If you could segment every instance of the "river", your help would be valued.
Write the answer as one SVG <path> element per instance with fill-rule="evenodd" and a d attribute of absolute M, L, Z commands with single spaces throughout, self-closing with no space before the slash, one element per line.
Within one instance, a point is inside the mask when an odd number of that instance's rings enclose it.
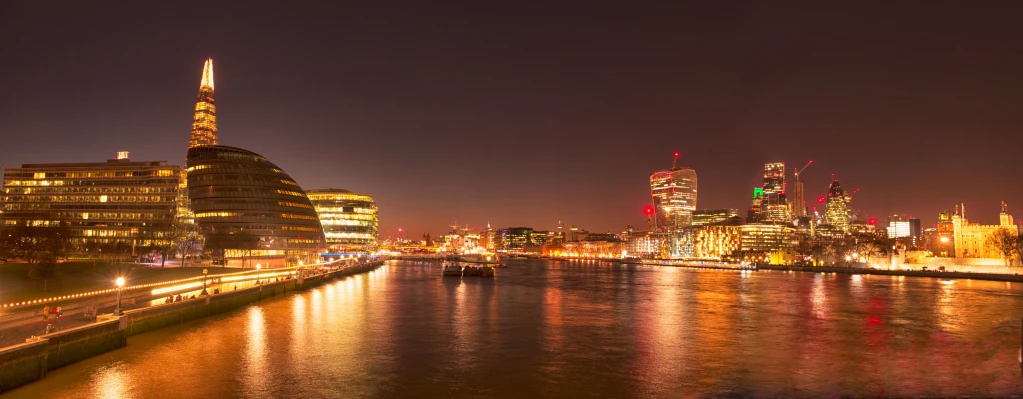
<path fill-rule="evenodd" d="M 1019 357 L 1023 284 L 1017 283 L 903 277 L 770 271 L 744 272 L 611 264 L 591 261 L 510 260 L 495 278 L 441 277 L 440 263 L 391 261 L 372 272 L 337 280 L 310 290 L 268 300 L 232 312 L 130 338 L 128 347 L 52 371 L 46 378 L 3 396 L 34 398 L 406 398 L 543 398 L 568 397 L 643 398 L 723 396 L 784 397 L 827 396 L 1020 396 L 1023 391 Z"/>

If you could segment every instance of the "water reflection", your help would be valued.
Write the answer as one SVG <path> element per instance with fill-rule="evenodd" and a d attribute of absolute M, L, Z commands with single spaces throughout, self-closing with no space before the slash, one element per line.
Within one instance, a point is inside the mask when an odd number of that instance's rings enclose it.
<path fill-rule="evenodd" d="M 486 398 L 762 396 L 766 397 L 955 396 L 1003 397 L 1023 392 L 1017 361 L 1023 300 L 1020 284 L 958 280 L 950 283 L 932 279 L 804 273 L 707 271 L 589 262 L 513 261 L 494 278 L 444 278 L 438 263 L 393 262 L 369 274 L 337 280 L 313 289 L 266 300 L 232 312 L 134 337 L 127 348 L 52 371 L 43 381 L 12 392 L 11 397 L 202 397 L 365 397 Z"/>

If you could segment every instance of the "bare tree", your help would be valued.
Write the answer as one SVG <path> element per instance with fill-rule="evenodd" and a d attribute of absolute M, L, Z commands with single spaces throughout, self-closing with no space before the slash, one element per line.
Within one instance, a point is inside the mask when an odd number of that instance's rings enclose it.
<path fill-rule="evenodd" d="M 1017 247 L 1018 235 L 1006 228 L 999 228 L 988 237 L 985 244 L 997 250 L 1005 263 L 1005 267 L 1009 267 L 1017 251 Z"/>

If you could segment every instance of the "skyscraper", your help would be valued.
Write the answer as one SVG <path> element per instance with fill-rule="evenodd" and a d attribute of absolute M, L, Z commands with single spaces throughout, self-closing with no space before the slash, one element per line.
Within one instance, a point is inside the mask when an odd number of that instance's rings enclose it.
<path fill-rule="evenodd" d="M 764 191 L 762 187 L 755 187 L 750 208 L 749 208 L 746 220 L 747 223 L 760 223 L 763 218 L 762 214 L 764 198 Z"/>
<path fill-rule="evenodd" d="M 762 203 L 763 209 L 762 213 L 764 222 L 773 223 L 788 223 L 791 219 L 786 196 L 785 169 L 785 162 L 765 164 L 764 181 L 763 189 L 764 193 L 764 197 Z"/>
<path fill-rule="evenodd" d="M 213 63 L 210 57 L 205 62 L 200 86 L 195 107 L 193 120 L 189 142 L 189 148 L 206 145 L 218 145 L 216 114 L 216 109 L 214 101 L 214 86 Z"/>
<path fill-rule="evenodd" d="M 697 198 L 697 176 L 695 170 L 684 167 L 678 168 L 673 164 L 672 169 L 657 171 L 650 176 L 651 194 L 654 211 L 654 224 L 656 229 L 664 231 L 692 226 L 692 212 L 696 210 Z"/>
<path fill-rule="evenodd" d="M 850 212 L 848 206 L 849 199 L 846 195 L 839 182 L 836 179 L 830 186 L 826 202 L 825 223 L 831 225 L 843 231 L 848 231 L 850 223 Z"/>
<path fill-rule="evenodd" d="M 188 148 L 207 145 L 214 145 L 218 144 L 216 117 L 216 109 L 214 101 L 214 80 L 212 59 L 208 58 L 204 64 L 200 86 L 195 107 Z M 187 170 L 182 169 L 178 189 L 176 219 L 177 223 L 191 230 L 195 225 L 194 215 L 191 208 L 187 183 Z"/>

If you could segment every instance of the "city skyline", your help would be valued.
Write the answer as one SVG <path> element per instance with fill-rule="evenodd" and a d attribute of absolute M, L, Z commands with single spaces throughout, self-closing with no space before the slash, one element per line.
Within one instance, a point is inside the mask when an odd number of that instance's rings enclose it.
<path fill-rule="evenodd" d="M 537 36 L 478 50 L 489 57 L 539 56 L 546 62 L 566 61 L 569 65 L 538 72 L 531 63 L 501 69 L 485 56 L 460 69 L 444 63 L 451 51 L 473 47 L 471 42 L 453 40 L 453 47 L 403 47 L 391 53 L 369 47 L 399 43 L 398 29 L 387 26 L 362 26 L 379 37 L 345 43 L 335 31 L 323 43 L 359 50 L 350 59 L 279 47 L 262 56 L 253 45 L 278 31 L 256 32 L 252 39 L 214 28 L 212 33 L 177 31 L 170 38 L 146 35 L 185 16 L 171 12 L 146 23 L 111 21 L 113 31 L 88 32 L 43 54 L 31 44 L 52 42 L 68 33 L 58 26 L 75 13 L 64 9 L 44 24 L 31 5 L 8 6 L 7 28 L 26 32 L 29 37 L 13 46 L 12 55 L 23 60 L 2 81 L 21 96 L 5 99 L 0 128 L 9 133 L 0 160 L 5 169 L 29 163 L 102 161 L 115 151 L 132 151 L 133 158 L 164 160 L 180 166 L 194 104 L 198 64 L 209 56 L 218 60 L 218 134 L 230 143 L 273 158 L 303 187 L 342 187 L 374 195 L 381 210 L 380 237 L 394 236 L 400 225 L 409 237 L 440 232 L 453 220 L 476 225 L 554 227 L 559 219 L 595 231 L 621 231 L 627 225 L 644 226 L 650 173 L 667 168 L 668 156 L 680 151 L 680 163 L 700 172 L 700 209 L 749 207 L 749 187 L 759 185 L 764 163 L 799 165 L 812 158 L 815 166 L 804 174 L 807 202 L 826 195 L 833 171 L 848 192 L 858 191 L 850 206 L 880 220 L 890 214 L 909 214 L 932 226 L 939 212 L 965 202 L 974 221 L 996 221 L 1001 200 L 1013 207 L 1023 192 L 1017 185 L 1003 183 L 1016 177 L 1013 157 L 985 154 L 995 142 L 1018 148 L 1020 121 L 1004 93 L 1023 93 L 1023 80 L 1007 72 L 1023 66 L 1023 60 L 998 41 L 999 23 L 956 30 L 959 48 L 979 63 L 932 62 L 951 55 L 919 43 L 910 35 L 895 36 L 897 43 L 920 51 L 892 55 L 895 45 L 877 50 L 864 72 L 839 66 L 840 56 L 813 57 L 820 43 L 787 47 L 779 41 L 787 34 L 765 27 L 767 46 L 788 57 L 808 55 L 803 64 L 767 56 L 745 71 L 737 63 L 708 57 L 709 63 L 734 69 L 718 75 L 699 68 L 688 77 L 655 67 L 649 79 L 640 79 L 648 61 L 661 60 L 674 67 L 684 60 L 660 55 L 663 49 L 639 46 L 640 40 L 659 37 L 647 31 L 591 49 L 584 46 L 591 38 L 570 35 L 542 17 L 533 17 L 542 27 Z M 439 50 L 437 61 L 425 61 L 417 68 L 378 68 L 387 61 L 414 59 L 415 50 Z M 740 77 L 760 89 L 735 98 L 710 95 L 717 90 L 736 88 L 725 79 Z M 594 10 L 594 16 L 566 22 L 575 27 L 606 27 L 609 10 Z M 575 58 L 553 54 L 546 38 L 557 38 L 581 53 Z M 690 96 L 672 94 L 658 85 L 676 89 L 706 79 L 713 81 Z M 952 17 L 935 5 L 922 26 Z M 564 88 L 554 83 L 575 67 L 584 72 Z M 929 72 L 901 86 L 884 83 L 918 71 Z M 743 17 L 758 21 L 775 12 L 792 19 L 796 11 L 754 10 L 765 14 Z M 876 78 L 876 86 L 855 88 L 841 81 Z M 600 58 L 602 53 L 635 49 L 634 57 Z M 100 48 L 82 53 L 73 64 L 59 59 L 90 46 Z M 140 38 L 109 39 L 122 27 Z M 973 85 L 942 83 L 954 73 Z M 901 169 L 885 161 L 893 151 L 901 157 Z M 701 25 L 712 33 L 708 43 L 723 40 L 721 31 Z M 722 105 L 736 99 L 747 101 L 743 110 Z M 475 88 L 495 85 L 497 94 L 485 96 Z M 839 25 L 851 21 L 817 9 Z M 453 29 L 481 28 L 486 18 Z M 699 54 L 700 42 L 678 47 Z M 971 11 L 960 17 L 979 21 L 981 11 Z M 625 16 L 622 23 L 640 25 L 639 16 Z M 573 177 L 596 172 L 601 177 L 582 181 Z M 786 68 L 810 69 L 810 79 Z M 507 78 L 526 84 L 520 89 L 503 83 Z M 749 143 L 766 134 L 778 141 Z M 747 48 L 756 40 L 731 38 Z M 651 30 L 670 21 L 653 18 Z M 821 82 L 837 95 L 811 87 Z M 581 93 L 611 91 L 591 99 Z M 821 22 L 816 31 L 837 33 Z M 482 29 L 488 39 L 499 38 L 495 31 Z M 463 170 L 458 178 L 448 179 L 450 170 Z M 227 12 L 212 6 L 213 19 Z M 150 47 L 136 45 L 151 38 L 157 43 Z M 190 39 L 208 34 L 202 46 Z M 268 16 L 259 13 L 243 27 Z M 180 41 L 193 43 L 187 49 L 173 44 Z M 712 106 L 692 105 L 708 98 Z M 646 104 L 643 110 L 622 102 Z M 350 73 L 333 74 L 335 66 Z M 806 107 L 821 100 L 822 108 Z"/>

